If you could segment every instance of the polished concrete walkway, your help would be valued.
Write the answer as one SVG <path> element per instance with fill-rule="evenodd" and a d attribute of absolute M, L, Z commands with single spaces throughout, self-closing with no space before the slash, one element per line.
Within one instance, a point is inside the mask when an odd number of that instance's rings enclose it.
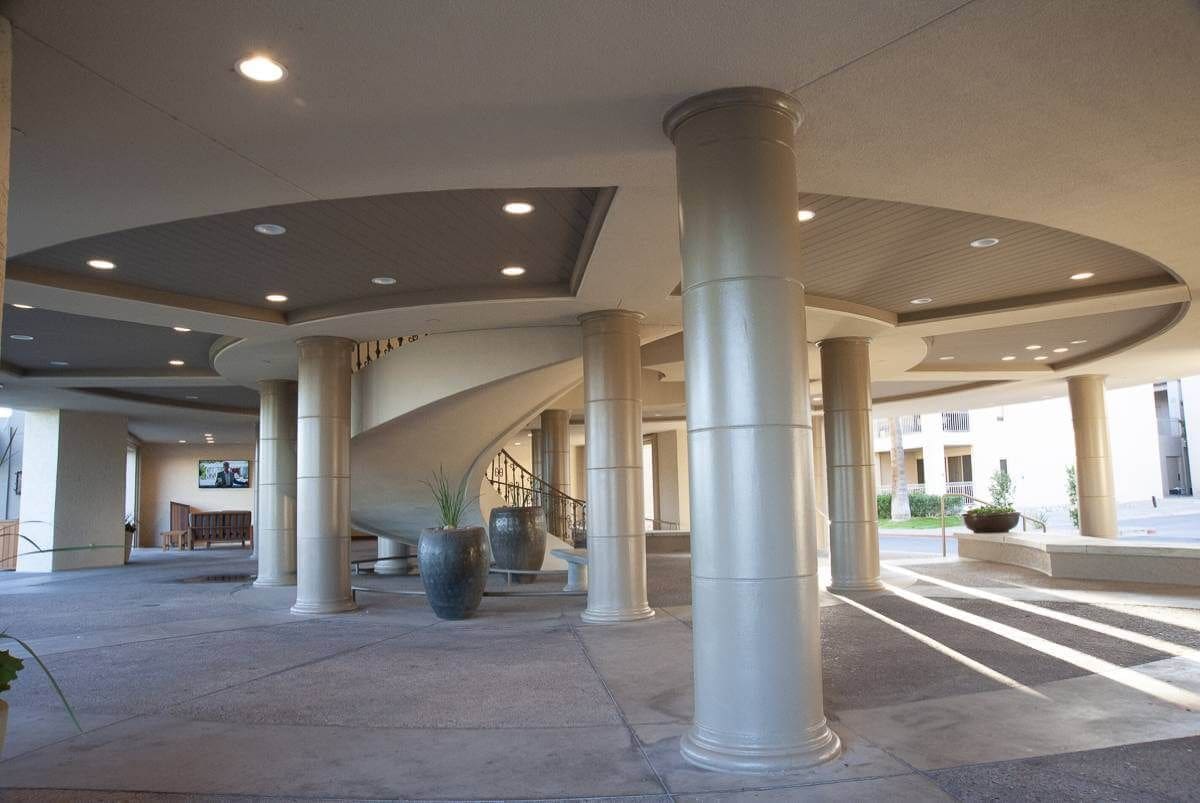
<path fill-rule="evenodd" d="M 601 626 L 580 623 L 583 597 L 485 598 L 480 617 L 461 623 L 438 622 L 420 598 L 359 593 L 360 612 L 326 617 L 293 617 L 288 589 L 253 589 L 244 581 L 254 565 L 241 550 L 181 553 L 142 550 L 131 567 L 50 575 L 0 574 L 0 624 L 35 642 L 80 713 L 87 733 L 75 736 L 43 679 L 29 669 L 7 697 L 13 709 L 0 775 L 0 798 L 18 800 L 126 800 L 255 796 L 294 798 L 544 799 L 604 796 L 651 800 L 859 800 L 1200 799 L 1200 598 L 1163 587 L 1115 587 L 1055 580 L 1011 567 L 884 553 L 887 591 L 843 599 L 822 595 L 826 705 L 847 750 L 834 762 L 807 772 L 765 777 L 716 775 L 685 766 L 677 746 L 691 713 L 691 638 L 687 556 L 650 556 L 650 600 L 660 614 L 648 622 Z M 355 585 L 394 590 L 413 587 L 419 579 L 355 577 Z M 227 575 L 226 582 L 185 582 L 209 575 Z"/>

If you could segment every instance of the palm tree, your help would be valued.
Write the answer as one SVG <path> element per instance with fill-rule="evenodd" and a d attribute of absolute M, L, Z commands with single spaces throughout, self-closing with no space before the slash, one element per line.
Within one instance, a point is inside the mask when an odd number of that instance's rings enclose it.
<path fill-rule="evenodd" d="M 891 435 L 891 507 L 890 518 L 894 521 L 902 521 L 911 518 L 906 474 L 905 457 L 901 419 L 892 416 L 889 420 L 889 428 Z"/>

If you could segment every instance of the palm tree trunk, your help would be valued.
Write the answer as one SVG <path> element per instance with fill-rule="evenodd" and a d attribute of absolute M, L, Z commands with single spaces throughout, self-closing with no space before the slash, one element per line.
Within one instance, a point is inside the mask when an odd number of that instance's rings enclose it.
<path fill-rule="evenodd" d="M 910 511 L 901 419 L 893 416 L 889 421 L 889 427 L 891 435 L 892 493 L 890 518 L 894 521 L 908 520 L 911 516 Z"/>

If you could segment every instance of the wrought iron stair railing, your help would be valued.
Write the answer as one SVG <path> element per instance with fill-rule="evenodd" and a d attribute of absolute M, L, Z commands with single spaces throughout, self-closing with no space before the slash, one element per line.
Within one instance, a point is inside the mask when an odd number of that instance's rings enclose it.
<path fill-rule="evenodd" d="M 586 539 L 586 502 L 567 495 L 535 475 L 506 451 L 502 449 L 488 466 L 485 477 L 509 506 L 540 506 L 546 510 L 548 526 L 551 532 L 573 546 L 583 544 Z"/>

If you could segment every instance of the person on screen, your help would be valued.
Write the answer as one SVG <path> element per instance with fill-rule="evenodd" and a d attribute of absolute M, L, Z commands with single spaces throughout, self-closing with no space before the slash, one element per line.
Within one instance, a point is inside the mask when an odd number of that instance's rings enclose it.
<path fill-rule="evenodd" d="M 215 483 L 215 487 L 222 488 L 230 488 L 235 487 L 236 472 L 231 469 L 228 461 L 223 463 L 223 468 L 216 476 Z"/>

